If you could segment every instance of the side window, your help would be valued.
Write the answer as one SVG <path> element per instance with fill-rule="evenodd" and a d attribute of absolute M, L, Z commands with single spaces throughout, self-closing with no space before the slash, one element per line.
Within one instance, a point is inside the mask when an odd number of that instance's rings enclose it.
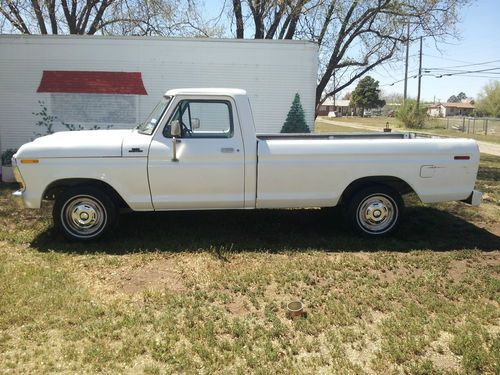
<path fill-rule="evenodd" d="M 164 130 L 164 135 L 168 137 L 170 130 L 170 126 L 173 121 L 180 121 L 182 138 L 229 138 L 233 135 L 232 112 L 230 103 L 228 101 L 212 100 L 185 100 L 180 102 Z"/>

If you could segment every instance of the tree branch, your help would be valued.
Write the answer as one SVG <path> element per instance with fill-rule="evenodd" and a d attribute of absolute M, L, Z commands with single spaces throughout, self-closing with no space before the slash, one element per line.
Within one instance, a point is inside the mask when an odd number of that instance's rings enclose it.
<path fill-rule="evenodd" d="M 9 12 L 7 11 L 2 7 L 0 7 L 0 12 L 11 24 L 13 26 L 17 29 L 22 33 L 26 34 L 30 34 L 30 32 L 26 26 L 26 25 L 22 18 L 19 14 L 16 15 L 11 8 L 11 12 L 14 13 L 16 18 L 13 18 Z M 10 4 L 8 4 L 8 5 L 10 9 Z"/>

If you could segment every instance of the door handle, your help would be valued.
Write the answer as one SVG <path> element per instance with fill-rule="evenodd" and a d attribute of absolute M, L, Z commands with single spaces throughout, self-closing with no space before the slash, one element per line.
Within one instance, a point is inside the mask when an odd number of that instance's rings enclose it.
<path fill-rule="evenodd" d="M 226 148 L 221 148 L 221 152 L 224 153 L 233 153 L 235 151 L 234 148 L 230 147 Z"/>
<path fill-rule="evenodd" d="M 134 152 L 138 152 L 142 153 L 143 151 L 143 150 L 137 147 L 133 148 L 132 147 L 129 151 L 130 153 Z"/>

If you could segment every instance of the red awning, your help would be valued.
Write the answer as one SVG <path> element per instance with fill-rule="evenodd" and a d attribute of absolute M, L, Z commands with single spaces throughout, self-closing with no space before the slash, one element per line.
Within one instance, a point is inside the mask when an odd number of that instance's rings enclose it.
<path fill-rule="evenodd" d="M 142 80 L 142 76 L 140 72 L 109 72 L 87 71 L 43 71 L 43 76 L 37 91 L 39 93 L 83 93 L 114 94 L 147 95 L 147 93 Z"/>

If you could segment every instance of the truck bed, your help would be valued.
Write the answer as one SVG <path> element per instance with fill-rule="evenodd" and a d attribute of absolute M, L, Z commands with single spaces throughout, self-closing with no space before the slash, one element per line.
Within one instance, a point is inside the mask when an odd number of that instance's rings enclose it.
<path fill-rule="evenodd" d="M 257 139 L 262 140 L 298 140 L 305 139 L 328 140 L 340 140 L 363 139 L 406 139 L 417 138 L 416 133 L 401 133 L 397 132 L 383 133 L 362 133 L 357 132 L 353 133 L 301 133 L 265 134 L 257 134 Z"/>

